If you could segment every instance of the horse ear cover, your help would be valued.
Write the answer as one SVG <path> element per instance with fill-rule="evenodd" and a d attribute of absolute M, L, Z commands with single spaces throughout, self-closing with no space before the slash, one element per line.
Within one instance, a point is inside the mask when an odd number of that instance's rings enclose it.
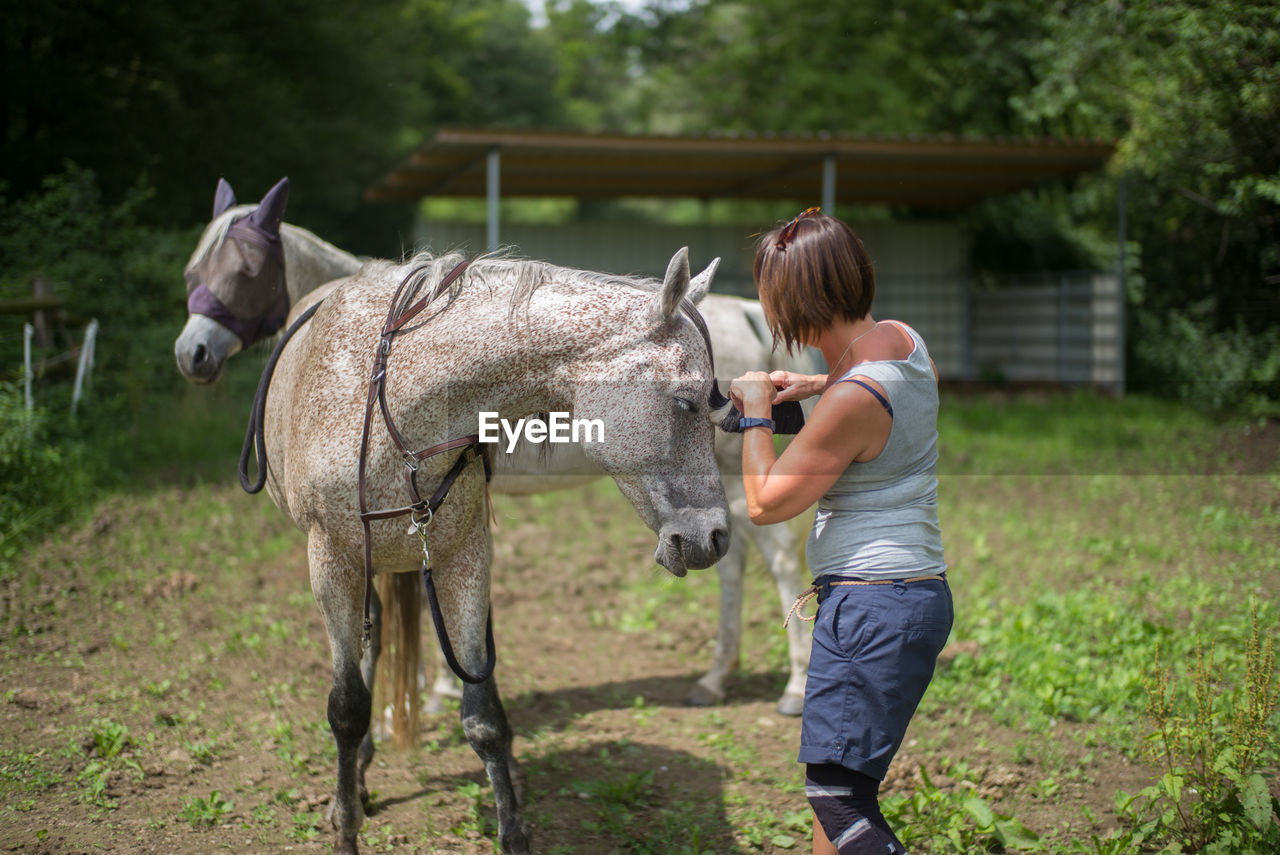
<path fill-rule="evenodd" d="M 213 218 L 215 219 L 228 210 L 236 204 L 236 200 L 234 192 L 230 184 L 224 179 L 220 177 L 215 193 L 215 198 L 213 208 Z"/>
<path fill-rule="evenodd" d="M 289 190 L 289 179 L 285 177 L 269 190 L 251 216 L 253 224 L 268 234 L 278 237 L 280 228 L 288 202 Z"/>
<path fill-rule="evenodd" d="M 710 402 L 713 420 L 721 430 L 730 433 L 742 433 L 741 421 L 744 416 L 720 390 L 717 381 L 713 381 L 713 386 L 710 395 Z M 803 410 L 798 401 L 786 401 L 772 406 L 771 417 L 775 423 L 774 433 L 778 435 L 795 435 L 804 426 L 805 418 Z"/>

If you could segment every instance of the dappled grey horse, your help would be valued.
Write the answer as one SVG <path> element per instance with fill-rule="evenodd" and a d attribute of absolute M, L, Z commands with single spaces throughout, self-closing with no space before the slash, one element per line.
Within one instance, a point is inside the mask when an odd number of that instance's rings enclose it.
<path fill-rule="evenodd" d="M 529 852 L 528 833 L 516 799 L 512 737 L 494 680 L 489 601 L 491 545 L 487 523 L 486 479 L 488 455 L 476 438 L 477 413 L 491 411 L 511 421 L 537 413 L 564 411 L 602 424 L 601 436 L 585 450 L 612 478 L 643 520 L 658 536 L 654 559 L 675 575 L 716 562 L 729 547 L 728 512 L 714 455 L 711 417 L 712 369 L 709 348 L 687 294 L 691 280 L 685 251 L 675 254 L 661 285 L 509 259 L 416 256 L 404 265 L 374 262 L 330 288 L 306 324 L 295 307 L 291 339 L 281 345 L 262 409 L 265 459 L 258 459 L 270 497 L 307 536 L 311 586 L 329 637 L 334 669 L 327 714 L 338 749 L 338 781 L 330 816 L 336 829 L 335 852 L 354 852 L 363 817 L 364 774 L 374 754 L 369 731 L 381 612 L 371 589 L 372 575 L 422 573 L 445 650 L 463 679 L 462 724 L 493 785 L 503 852 Z M 395 647 L 404 652 L 418 640 L 401 638 Z M 402 607 L 414 616 L 420 608 L 415 599 Z"/>
<path fill-rule="evenodd" d="M 749 521 L 741 476 L 742 434 L 716 431 L 716 454 L 729 504 L 733 535 L 729 552 L 716 566 L 720 584 L 719 625 L 712 666 L 687 692 L 686 702 L 697 706 L 723 702 L 726 679 L 739 667 L 745 566 L 748 542 L 755 544 L 774 579 L 784 615 L 802 592 L 800 559 L 795 535 L 787 524 L 755 525 Z M 780 350 L 775 352 L 759 301 L 709 293 L 697 303 L 710 331 L 718 377 L 735 377 L 752 370 L 788 369 L 809 374 L 819 371 L 805 356 L 790 357 Z M 520 442 L 512 455 L 498 455 L 493 486 L 495 492 L 514 495 L 539 493 L 585 483 L 603 474 L 578 445 L 536 446 Z M 787 624 L 789 676 L 776 708 L 783 714 L 798 715 L 802 709 L 811 635 L 799 620 Z M 457 695 L 457 683 L 447 669 L 438 666 L 429 704 L 438 709 L 440 697 Z"/>
<path fill-rule="evenodd" d="M 212 219 L 187 266 L 190 317 L 174 348 L 183 375 L 199 383 L 217 378 L 224 360 L 253 341 L 247 331 L 265 329 L 261 321 L 286 298 L 292 307 L 326 283 L 355 272 L 361 261 L 304 230 L 282 222 L 288 191 L 287 178 L 267 193 L 259 205 L 237 206 L 230 184 L 218 182 Z M 797 541 L 787 524 L 756 526 L 748 521 L 740 476 L 741 436 L 717 431 L 716 453 L 722 469 L 734 532 L 729 553 L 717 565 L 721 600 L 717 641 L 711 668 L 691 687 L 686 700 L 697 705 L 723 701 L 726 678 L 739 667 L 746 542 L 755 543 L 775 581 L 784 614 L 802 590 Z M 758 301 L 708 293 L 698 304 L 710 331 L 719 376 L 733 378 L 749 370 L 786 368 L 812 374 L 817 370 L 804 359 L 794 360 L 774 350 Z M 497 454 L 494 491 L 513 494 L 542 492 L 599 477 L 601 472 L 578 447 L 561 446 L 549 458 L 521 444 L 514 455 Z M 794 715 L 801 711 L 809 648 L 808 629 L 793 621 L 787 629 L 789 673 L 777 710 Z M 457 693 L 457 683 L 445 669 L 437 667 L 432 700 Z M 276 260 L 269 259 L 272 224 L 277 224 Z M 704 294 L 707 283 L 697 282 L 693 297 Z"/>

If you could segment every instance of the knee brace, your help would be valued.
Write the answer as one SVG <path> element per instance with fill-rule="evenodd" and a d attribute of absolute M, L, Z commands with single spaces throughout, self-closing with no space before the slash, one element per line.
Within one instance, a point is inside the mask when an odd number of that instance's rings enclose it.
<path fill-rule="evenodd" d="M 879 781 L 867 775 L 834 764 L 808 764 L 806 768 L 806 795 L 820 824 L 840 855 L 903 855 L 906 851 L 889 826 L 878 806 Z"/>

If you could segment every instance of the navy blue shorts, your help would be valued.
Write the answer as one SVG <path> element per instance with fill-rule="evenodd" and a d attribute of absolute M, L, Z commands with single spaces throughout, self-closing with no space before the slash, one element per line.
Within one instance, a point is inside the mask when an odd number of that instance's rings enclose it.
<path fill-rule="evenodd" d="M 904 583 L 827 587 L 821 591 L 806 685 L 799 763 L 838 764 L 883 781 L 934 671 L 937 657 L 948 639 L 954 616 L 951 592 L 944 579 Z"/>

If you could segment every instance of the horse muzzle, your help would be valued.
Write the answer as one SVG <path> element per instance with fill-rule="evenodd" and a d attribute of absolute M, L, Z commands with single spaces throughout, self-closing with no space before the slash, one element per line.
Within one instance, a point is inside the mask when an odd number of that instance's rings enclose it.
<path fill-rule="evenodd" d="M 676 577 L 684 577 L 689 569 L 700 569 L 712 566 L 727 553 L 731 537 L 727 517 L 723 514 L 707 513 L 698 515 L 708 517 L 704 525 L 664 526 L 659 533 L 659 541 L 654 554 L 654 560 Z"/>
<path fill-rule="evenodd" d="M 203 384 L 213 383 L 219 377 L 226 359 L 242 347 L 238 336 L 215 321 L 200 315 L 192 315 L 174 344 L 175 359 L 180 372 L 190 381 Z"/>

